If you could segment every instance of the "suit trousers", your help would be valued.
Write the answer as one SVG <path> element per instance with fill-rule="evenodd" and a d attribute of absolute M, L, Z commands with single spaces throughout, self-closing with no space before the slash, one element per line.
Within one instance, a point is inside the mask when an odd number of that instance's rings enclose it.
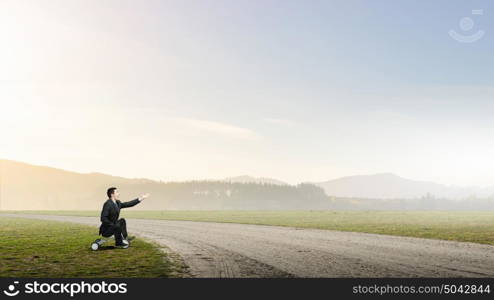
<path fill-rule="evenodd" d="M 115 243 L 116 245 L 120 245 L 122 244 L 122 240 L 127 238 L 128 234 L 127 235 L 126 220 L 122 218 L 118 220 L 117 221 L 113 226 L 108 228 L 102 235 L 105 237 L 109 237 L 113 235 L 115 235 Z"/>

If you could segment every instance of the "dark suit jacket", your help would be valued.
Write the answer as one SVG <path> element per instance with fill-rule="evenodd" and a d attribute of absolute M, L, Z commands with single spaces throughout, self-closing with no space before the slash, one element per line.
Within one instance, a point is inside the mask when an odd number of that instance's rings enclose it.
<path fill-rule="evenodd" d="M 110 198 L 104 203 L 101 214 L 101 219 L 100 217 L 102 223 L 100 227 L 99 234 L 102 234 L 103 232 L 107 232 L 109 228 L 116 226 L 116 223 L 119 217 L 120 209 L 134 206 L 140 202 L 137 198 L 131 201 L 125 202 L 121 202 L 120 200 L 116 200 L 116 206 Z"/>

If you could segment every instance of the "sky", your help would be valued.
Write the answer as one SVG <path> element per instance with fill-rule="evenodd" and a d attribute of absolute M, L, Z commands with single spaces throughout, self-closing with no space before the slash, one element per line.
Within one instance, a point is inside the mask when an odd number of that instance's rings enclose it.
<path fill-rule="evenodd" d="M 48 1 L 2 0 L 0 6 L 0 158 L 82 172 L 99 172 L 126 177 L 165 180 L 215 179 L 246 174 L 280 179 L 293 184 L 308 181 L 323 181 L 344 176 L 390 172 L 407 178 L 461 186 L 494 186 L 494 103 L 494 81 L 492 52 L 494 47 L 494 3 L 490 1 L 356 1 L 240 0 L 122 1 L 72 0 Z M 467 43 L 449 36 L 451 29 L 464 36 L 475 36 L 482 30 L 484 35 L 475 42 Z"/>

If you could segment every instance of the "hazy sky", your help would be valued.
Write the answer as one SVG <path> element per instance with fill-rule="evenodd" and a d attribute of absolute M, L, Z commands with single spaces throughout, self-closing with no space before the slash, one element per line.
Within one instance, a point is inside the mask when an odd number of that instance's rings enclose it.
<path fill-rule="evenodd" d="M 0 5 L 0 157 L 83 172 L 97 171 L 121 176 L 173 180 L 216 178 L 246 174 L 276 178 L 293 183 L 325 180 L 348 175 L 390 172 L 409 178 L 461 185 L 494 185 L 494 58 L 494 3 L 490 1 L 352 1 L 228 0 L 125 1 L 78 0 L 45 1 L 1 0 Z M 475 43 L 461 43 L 447 35 L 450 29 L 469 36 L 483 29 L 486 35 Z M 462 31 L 458 21 L 469 16 L 474 22 L 472 30 Z M 483 9 L 483 15 L 472 15 L 472 9 Z"/>

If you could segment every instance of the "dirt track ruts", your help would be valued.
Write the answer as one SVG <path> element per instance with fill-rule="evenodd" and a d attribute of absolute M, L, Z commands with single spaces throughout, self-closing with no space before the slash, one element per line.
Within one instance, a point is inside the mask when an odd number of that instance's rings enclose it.
<path fill-rule="evenodd" d="M 201 277 L 494 277 L 494 246 L 438 240 L 325 230 L 309 229 L 300 229 L 289 227 L 202 222 L 134 219 L 127 219 L 129 233 L 153 240 L 179 254 L 189 267 L 192 276 Z M 89 217 L 7 214 L 0 215 L 72 222 L 99 226 L 99 218 Z"/>

